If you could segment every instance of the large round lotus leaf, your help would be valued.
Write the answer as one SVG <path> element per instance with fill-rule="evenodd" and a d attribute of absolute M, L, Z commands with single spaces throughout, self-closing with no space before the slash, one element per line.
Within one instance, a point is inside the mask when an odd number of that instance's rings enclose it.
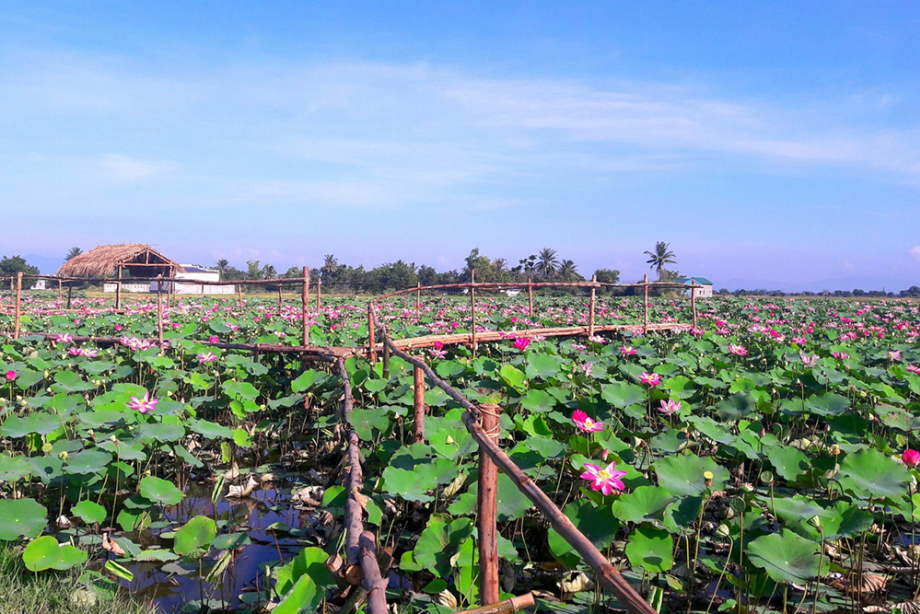
<path fill-rule="evenodd" d="M 778 582 L 794 582 L 803 583 L 822 572 L 819 567 L 821 559 L 818 553 L 819 545 L 789 531 L 785 531 L 782 535 L 772 534 L 760 537 L 750 542 L 746 547 L 746 551 L 752 563 L 757 567 L 764 569 L 771 578 Z"/>
<path fill-rule="evenodd" d="M 724 490 L 725 484 L 729 478 L 729 472 L 724 468 L 720 466 L 710 457 L 701 458 L 693 454 L 669 456 L 654 463 L 654 468 L 658 478 L 659 485 L 665 488 L 672 496 L 693 496 L 703 494 L 707 488 L 704 475 L 707 471 L 713 474 L 711 490 Z"/>
<path fill-rule="evenodd" d="M 227 439 L 232 436 L 232 432 L 229 428 L 219 424 L 205 420 L 192 420 L 189 424 L 189 429 L 209 439 L 218 439 L 222 438 Z"/>
<path fill-rule="evenodd" d="M 527 379 L 533 379 L 542 378 L 546 379 L 558 376 L 561 370 L 562 360 L 554 355 L 539 353 L 530 353 L 527 359 L 527 363 L 525 368 Z"/>
<path fill-rule="evenodd" d="M 172 483 L 168 481 L 152 476 L 147 476 L 140 481 L 139 486 L 140 494 L 145 498 L 164 505 L 174 505 L 182 501 L 183 497 L 183 492 Z"/>
<path fill-rule="evenodd" d="M 657 573 L 666 571 L 672 567 L 674 562 L 673 555 L 673 541 L 671 536 L 667 531 L 646 525 L 641 525 L 633 532 L 625 549 L 626 554 L 631 564 L 635 566 L 640 566 L 650 573 Z"/>
<path fill-rule="evenodd" d="M 18 456 L 11 457 L 4 454 L 0 456 L 0 482 L 13 482 L 30 474 L 32 470 L 32 465 L 25 458 Z"/>
<path fill-rule="evenodd" d="M 863 499 L 889 497 L 901 497 L 907 493 L 907 488 L 910 482 L 910 474 L 907 468 L 881 453 L 872 449 L 866 449 L 848 455 L 843 461 L 839 473 L 839 480 L 844 489 L 850 492 L 857 497 Z"/>
<path fill-rule="evenodd" d="M 23 561 L 27 569 L 36 572 L 53 568 L 61 559 L 61 548 L 56 538 L 49 536 L 42 536 L 29 543 L 23 554 Z"/>
<path fill-rule="evenodd" d="M 176 532 L 173 551 L 180 555 L 185 556 L 191 555 L 197 551 L 205 550 L 216 536 L 217 532 L 216 524 L 214 520 L 205 516 L 196 516 Z"/>
<path fill-rule="evenodd" d="M 810 466 L 808 457 L 800 450 L 790 446 L 778 445 L 766 446 L 766 455 L 780 476 L 787 480 L 793 481 L 805 472 Z"/>
<path fill-rule="evenodd" d="M 104 521 L 107 515 L 105 507 L 89 500 L 83 500 L 71 508 L 71 513 L 88 524 L 100 523 Z"/>
<path fill-rule="evenodd" d="M 838 415 L 844 412 L 850 405 L 850 400 L 842 395 L 832 393 L 810 397 L 812 398 L 807 399 L 806 406 L 813 414 L 825 416 L 832 415 Z"/>
<path fill-rule="evenodd" d="M 6 499 L 0 500 L 0 540 L 11 541 L 15 540 L 22 536 L 29 538 L 39 537 L 47 523 L 47 509 L 32 499 L 25 498 L 16 500 L 12 499 Z"/>
<path fill-rule="evenodd" d="M 0 431 L 3 436 L 14 438 L 24 437 L 32 433 L 43 434 L 48 434 L 57 429 L 61 428 L 61 417 L 47 413 L 34 413 L 22 418 L 12 416 L 6 419 Z"/>
<path fill-rule="evenodd" d="M 596 546 L 601 549 L 612 543 L 619 527 L 617 520 L 613 515 L 609 506 L 597 506 L 592 501 L 583 498 L 568 504 L 563 511 L 576 527 Z M 571 545 L 566 541 L 555 530 L 550 529 L 548 537 L 549 546 L 554 556 L 568 566 L 574 567 L 579 560 Z"/>
<path fill-rule="evenodd" d="M 79 548 L 69 544 L 65 544 L 60 546 L 60 558 L 57 564 L 54 565 L 54 569 L 64 571 L 75 567 L 82 566 L 88 558 L 87 553 Z"/>
<path fill-rule="evenodd" d="M 621 409 L 646 400 L 646 391 L 642 388 L 634 384 L 624 383 L 612 383 L 614 384 L 603 385 L 601 395 L 603 399 L 612 405 Z"/>
<path fill-rule="evenodd" d="M 185 434 L 185 429 L 181 426 L 176 424 L 158 423 L 149 423 L 142 426 L 140 430 L 139 438 L 146 440 L 152 439 L 162 442 L 174 442 L 180 440 Z"/>
<path fill-rule="evenodd" d="M 66 467 L 67 472 L 73 474 L 90 474 L 103 472 L 112 460 L 112 456 L 107 452 L 95 449 L 80 451 L 69 458 L 70 462 Z"/>
<path fill-rule="evenodd" d="M 639 523 L 644 521 L 661 520 L 668 505 L 672 503 L 674 499 L 665 488 L 654 486 L 642 486 L 635 489 L 632 493 L 620 495 L 613 504 L 612 508 L 614 516 L 621 522 L 628 522 Z"/>

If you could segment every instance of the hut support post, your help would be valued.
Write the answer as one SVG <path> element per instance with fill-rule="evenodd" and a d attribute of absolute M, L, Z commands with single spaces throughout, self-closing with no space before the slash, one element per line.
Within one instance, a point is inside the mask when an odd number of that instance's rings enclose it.
<path fill-rule="evenodd" d="M 415 442 L 419 443 L 424 441 L 425 431 L 424 423 L 425 419 L 425 376 L 423 371 L 419 366 L 414 366 L 414 412 Z"/>
<path fill-rule="evenodd" d="M 691 287 L 691 298 L 692 320 L 692 324 L 693 328 L 697 328 L 698 322 L 698 317 L 696 303 L 696 287 L 695 282 Z"/>
<path fill-rule="evenodd" d="M 645 273 L 643 285 L 644 293 L 644 327 L 646 333 L 648 328 L 649 322 L 649 294 L 648 275 Z"/>
<path fill-rule="evenodd" d="M 71 309 L 72 297 L 73 286 L 69 284 L 68 288 L 67 299 L 66 309 Z"/>
<path fill-rule="evenodd" d="M 317 313 L 321 311 L 321 305 L 322 295 L 321 291 L 322 281 L 322 277 L 317 278 L 317 290 L 316 309 Z"/>
<path fill-rule="evenodd" d="M 302 334 L 303 346 L 305 347 L 309 346 L 309 288 L 310 274 L 309 267 L 303 267 L 302 311 Z"/>
<path fill-rule="evenodd" d="M 420 321 L 421 304 L 420 299 L 420 291 L 421 283 L 417 281 L 416 311 L 416 316 L 417 314 L 416 322 Z"/>
<path fill-rule="evenodd" d="M 478 505 L 478 521 L 481 605 L 496 604 L 500 600 L 499 589 L 499 563 L 497 545 L 497 467 L 488 455 L 480 448 L 479 462 Z M 491 440 L 497 443 L 499 434 L 500 408 L 496 405 L 482 405 L 480 409 L 482 417 L 482 429 Z"/>
<path fill-rule="evenodd" d="M 528 278 L 528 290 L 529 308 L 528 315 L 531 320 L 533 319 L 533 283 L 532 278 Z"/>
<path fill-rule="evenodd" d="M 123 273 L 123 267 L 119 264 L 117 268 L 117 276 L 118 280 L 116 283 L 116 300 L 115 309 L 120 311 L 121 307 L 121 296 L 122 286 L 121 281 Z"/>
<path fill-rule="evenodd" d="M 18 339 L 20 335 L 21 325 L 21 300 L 22 280 L 23 274 L 20 270 L 16 275 L 15 303 L 14 306 L 14 339 Z"/>
<path fill-rule="evenodd" d="M 592 286 L 591 291 L 589 307 L 589 336 L 594 336 L 595 322 L 596 296 L 596 287 Z M 592 278 L 592 283 L 597 283 L 596 274 Z"/>
<path fill-rule="evenodd" d="M 243 311 L 242 285 L 243 284 L 239 283 L 237 285 L 238 301 L 238 305 L 241 312 Z"/>
<path fill-rule="evenodd" d="M 368 305 L 368 333 L 369 337 L 368 342 L 368 359 L 372 365 L 376 363 L 375 339 L 374 320 L 372 308 L 371 304 Z"/>
<path fill-rule="evenodd" d="M 389 364 L 390 360 L 390 351 L 389 346 L 384 343 L 382 351 L 382 377 L 385 379 L 389 379 L 390 373 L 390 368 Z"/>
<path fill-rule="evenodd" d="M 157 278 L 157 322 L 158 338 L 160 351 L 160 355 L 164 355 L 164 342 L 163 319 L 162 290 L 162 273 Z"/>
<path fill-rule="evenodd" d="M 470 289 L 471 307 L 471 341 L 473 357 L 475 358 L 477 349 L 476 336 L 476 327 L 475 304 L 475 269 L 471 269 L 471 285 Z"/>
<path fill-rule="evenodd" d="M 59 293 L 58 300 L 58 307 L 60 307 L 60 303 L 61 303 L 63 298 L 62 293 L 62 283 L 61 279 L 58 279 L 58 295 Z"/>
<path fill-rule="evenodd" d="M 283 302 L 283 284 L 279 282 L 278 291 L 278 301 L 279 317 L 280 315 L 282 310 Z"/>

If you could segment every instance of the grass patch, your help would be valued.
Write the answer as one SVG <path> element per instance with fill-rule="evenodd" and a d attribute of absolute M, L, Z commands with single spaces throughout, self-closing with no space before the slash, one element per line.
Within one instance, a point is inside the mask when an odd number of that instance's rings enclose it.
<path fill-rule="evenodd" d="M 80 570 L 65 572 L 50 571 L 34 573 L 26 569 L 22 561 L 21 550 L 6 544 L 0 544 L 0 614 L 155 614 L 160 611 L 149 604 L 133 600 L 122 590 L 118 590 L 113 582 L 92 571 Z"/>

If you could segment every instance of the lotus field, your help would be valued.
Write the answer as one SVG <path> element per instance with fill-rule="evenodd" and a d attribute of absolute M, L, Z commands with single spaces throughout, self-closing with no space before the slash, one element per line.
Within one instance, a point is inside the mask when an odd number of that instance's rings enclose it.
<path fill-rule="evenodd" d="M 920 457 L 920 314 L 915 302 L 698 300 L 699 326 L 642 334 L 643 301 L 632 297 L 599 298 L 596 324 L 630 324 L 634 328 L 588 337 L 543 338 L 531 329 L 588 325 L 587 297 L 538 298 L 531 316 L 525 299 L 478 297 L 478 329 L 503 331 L 504 340 L 472 348 L 446 343 L 410 351 L 473 403 L 500 406 L 500 446 L 657 610 L 666 611 L 880 611 L 915 599 L 920 583 L 920 490 L 917 480 Z M 184 299 L 165 311 L 165 348 L 157 347 L 157 303 L 135 299 L 117 314 L 105 300 L 78 299 L 70 312 L 36 294 L 23 302 L 22 338 L 0 337 L 0 536 L 33 573 L 67 575 L 100 600 L 124 589 L 164 610 L 350 612 L 364 607 L 326 566 L 331 555 L 343 552 L 346 448 L 339 409 L 344 384 L 334 365 L 288 353 L 253 353 L 208 345 L 228 342 L 300 345 L 301 306 L 269 300 Z M 428 385 L 424 442 L 414 441 L 413 366 L 391 355 L 387 377 L 381 362 L 358 350 L 345 361 L 356 407 L 348 419 L 360 438 L 364 477 L 361 497 L 365 527 L 376 534 L 391 610 L 447 613 L 479 604 L 476 516 L 478 447 L 460 420 L 462 408 L 441 389 Z M 539 610 L 575 614 L 623 609 L 505 474 L 498 475 L 499 553 L 503 596 L 534 592 Z M 417 315 L 415 302 L 397 299 L 378 302 L 378 313 L 395 339 L 469 331 L 470 301 L 459 297 L 427 297 Z M 333 299 L 311 314 L 310 343 L 328 348 L 368 345 L 367 303 Z M 688 298 L 652 299 L 650 322 L 691 322 Z M 117 337 L 120 343 L 75 342 L 77 337 Z M 12 331 L 12 315 L 3 313 L 0 330 Z"/>

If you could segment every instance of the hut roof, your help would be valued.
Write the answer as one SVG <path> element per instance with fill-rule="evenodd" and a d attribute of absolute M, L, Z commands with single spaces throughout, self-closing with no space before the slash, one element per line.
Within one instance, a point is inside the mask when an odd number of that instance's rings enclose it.
<path fill-rule="evenodd" d="M 119 264 L 129 269 L 133 267 L 147 269 L 140 276 L 152 276 L 172 270 L 181 270 L 181 266 L 146 244 L 132 244 L 125 243 L 98 246 L 65 262 L 58 272 L 60 276 L 79 277 L 103 277 L 115 275 Z"/>

